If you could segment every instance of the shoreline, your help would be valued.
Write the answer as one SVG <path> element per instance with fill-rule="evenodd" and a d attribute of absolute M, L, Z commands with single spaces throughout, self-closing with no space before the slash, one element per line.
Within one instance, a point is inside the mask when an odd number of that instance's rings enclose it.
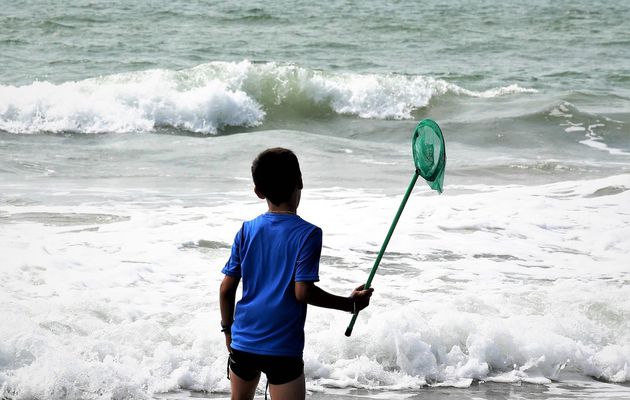
<path fill-rule="evenodd" d="M 426 386 L 417 390 L 403 390 L 399 391 L 356 389 L 323 389 L 323 391 L 307 391 L 306 400 L 355 400 L 359 398 L 367 399 L 418 400 L 517 400 L 525 399 L 534 400 L 587 398 L 608 399 L 625 399 L 630 398 L 630 383 L 606 383 L 576 375 L 566 380 L 545 384 L 519 383 L 503 383 L 476 381 L 466 388 L 435 386 Z M 211 393 L 187 391 L 154 394 L 153 399 L 168 400 L 179 400 L 195 398 L 217 400 L 221 399 L 230 400 L 230 393 Z M 257 393 L 255 399 L 265 399 L 264 393 Z"/>

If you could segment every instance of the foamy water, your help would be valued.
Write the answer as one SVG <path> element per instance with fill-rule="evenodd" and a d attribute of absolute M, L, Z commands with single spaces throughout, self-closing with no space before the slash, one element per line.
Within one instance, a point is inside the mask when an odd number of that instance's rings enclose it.
<path fill-rule="evenodd" d="M 374 283 L 377 291 L 371 307 L 361 313 L 352 338 L 342 336 L 350 315 L 311 307 L 306 326 L 305 369 L 308 389 L 316 392 L 332 388 L 412 390 L 428 384 L 467 387 L 474 381 L 551 383 L 569 372 L 617 383 L 630 380 L 630 336 L 629 266 L 630 174 L 606 178 L 535 186 L 503 185 L 494 186 L 456 185 L 440 197 L 419 184 L 407 207 Z M 2 394 L 22 398 L 136 398 L 182 389 L 213 392 L 227 392 L 225 344 L 219 328 L 218 288 L 231 240 L 242 219 L 254 217 L 265 208 L 248 192 L 205 194 L 213 200 L 203 207 L 166 199 L 127 204 L 113 201 L 116 192 L 103 193 L 103 202 L 79 205 L 3 204 L 0 210 L 0 240 L 3 244 L 0 345 Z M 320 286 L 342 295 L 365 280 L 400 198 L 371 191 L 335 187 L 305 190 L 300 215 L 325 229 Z"/>

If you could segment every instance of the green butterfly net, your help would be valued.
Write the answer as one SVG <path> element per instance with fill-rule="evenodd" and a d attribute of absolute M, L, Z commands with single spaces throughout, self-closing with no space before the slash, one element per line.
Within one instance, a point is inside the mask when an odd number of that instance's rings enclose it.
<path fill-rule="evenodd" d="M 425 179 L 430 187 L 440 193 L 443 191 L 443 186 L 444 174 L 446 166 L 446 155 L 444 138 L 440 128 L 432 119 L 423 119 L 417 126 L 414 132 L 412 140 L 412 151 L 417 173 Z"/>

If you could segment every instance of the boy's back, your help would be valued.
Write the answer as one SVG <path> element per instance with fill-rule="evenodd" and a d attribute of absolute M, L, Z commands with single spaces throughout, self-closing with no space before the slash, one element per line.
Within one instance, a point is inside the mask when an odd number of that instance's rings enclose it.
<path fill-rule="evenodd" d="M 232 347 L 237 350 L 275 356 L 294 356 L 301 357 L 304 344 L 303 328 L 306 315 L 306 304 L 298 302 L 294 293 L 294 282 L 315 282 L 319 280 L 318 271 L 322 237 L 321 229 L 305 221 L 295 214 L 267 212 L 252 220 L 245 222 L 237 234 L 232 249 L 232 254 L 223 270 L 224 274 L 243 279 L 243 296 L 236 306 L 236 312 L 240 315 L 232 327 Z"/>

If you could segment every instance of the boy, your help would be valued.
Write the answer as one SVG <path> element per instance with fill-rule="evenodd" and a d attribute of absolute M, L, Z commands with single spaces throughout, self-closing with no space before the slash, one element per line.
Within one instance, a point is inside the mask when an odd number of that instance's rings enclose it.
<path fill-rule="evenodd" d="M 256 196 L 267 201 L 268 212 L 244 223 L 235 238 L 230 258 L 222 271 L 225 275 L 220 288 L 221 326 L 226 338 L 226 345 L 230 354 L 228 365 L 233 400 L 253 399 L 261 371 L 267 375 L 272 400 L 292 400 L 305 398 L 305 380 L 303 370 L 304 327 L 307 304 L 352 312 L 357 312 L 368 306 L 373 289 L 363 290 L 363 286 L 356 288 L 349 297 L 335 296 L 316 286 L 322 242 L 322 229 L 301 219 L 296 213 L 300 200 L 303 183 L 297 157 L 289 149 L 271 148 L 258 155 L 251 167 Z M 243 283 L 242 299 L 235 305 L 236 290 L 242 277 Z"/>

